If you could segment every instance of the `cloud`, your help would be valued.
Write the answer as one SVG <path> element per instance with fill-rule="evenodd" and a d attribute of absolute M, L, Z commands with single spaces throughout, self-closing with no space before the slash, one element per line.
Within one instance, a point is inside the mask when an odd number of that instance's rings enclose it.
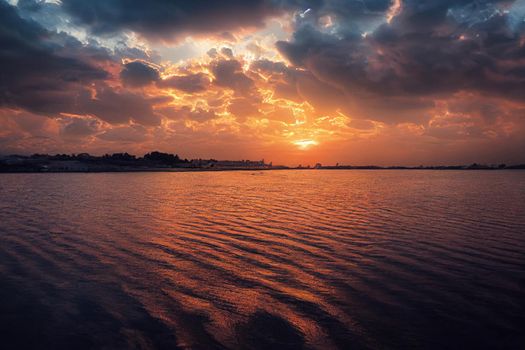
<path fill-rule="evenodd" d="M 82 45 L 78 40 L 63 33 L 59 34 L 48 31 L 35 22 L 21 18 L 17 12 L 16 8 L 0 0 L 0 65 L 1 69 L 0 80 L 0 106 L 23 108 L 35 113 L 48 114 L 56 114 L 62 112 L 69 112 L 74 113 L 76 97 L 84 90 L 85 85 L 109 78 L 109 74 L 94 61 L 108 58 L 98 50 Z"/>
<path fill-rule="evenodd" d="M 159 87 L 177 89 L 189 93 L 196 93 L 204 91 L 209 87 L 210 83 L 210 79 L 208 75 L 203 73 L 194 73 L 196 74 L 181 75 L 175 76 L 171 76 L 158 82 Z"/>
<path fill-rule="evenodd" d="M 128 126 L 124 126 L 112 128 L 103 132 L 97 136 L 101 140 L 120 143 L 130 143 L 143 142 L 149 139 L 148 132 L 146 128 L 142 126 L 138 125 L 132 125 Z"/>
<path fill-rule="evenodd" d="M 0 65 L 2 69 L 0 76 L 0 106 L 26 110 L 36 114 L 52 117 L 60 117 L 61 113 L 80 114 L 90 114 L 110 123 L 126 123 L 130 121 L 147 125 L 158 125 L 161 119 L 153 110 L 153 106 L 158 100 L 127 91 L 118 91 L 106 84 L 113 78 L 110 70 L 112 65 L 116 67 L 115 56 L 107 49 L 90 40 L 86 45 L 67 33 L 50 31 L 30 19 L 22 18 L 17 8 L 0 0 Z M 134 61 L 125 65 L 121 76 L 126 86 L 134 87 L 141 86 L 158 79 L 158 72 L 145 63 Z M 120 45 L 120 50 L 126 46 Z"/>
<path fill-rule="evenodd" d="M 245 75 L 240 62 L 234 59 L 226 60 L 221 59 L 212 63 L 211 70 L 214 76 L 214 83 L 218 86 L 230 88 L 237 93 L 242 94 L 248 93 L 254 85 L 252 79 Z"/>
<path fill-rule="evenodd" d="M 79 113 L 93 115 L 111 124 L 126 124 L 132 121 L 139 124 L 152 126 L 159 125 L 161 118 L 159 114 L 155 113 L 153 106 L 157 103 L 166 102 L 170 100 L 165 98 L 159 99 L 145 97 L 139 94 L 127 91 L 117 91 L 109 87 L 102 87 L 97 90 L 95 97 L 89 94 L 84 94 L 79 98 L 77 110 Z"/>
<path fill-rule="evenodd" d="M 205 122 L 213 119 L 217 117 L 216 113 L 212 110 L 207 110 L 203 108 L 198 107 L 196 108 L 192 108 L 188 106 L 174 107 L 164 107 L 159 111 L 166 117 L 173 120 L 183 120 L 201 122 Z"/>
<path fill-rule="evenodd" d="M 124 67 L 120 74 L 120 77 L 125 86 L 134 87 L 143 87 L 159 80 L 160 76 L 158 70 L 143 62 L 139 61 L 133 61 L 128 63 L 124 64 Z"/>
<path fill-rule="evenodd" d="M 338 87 L 353 96 L 427 96 L 437 94 L 449 94 L 464 90 L 476 91 L 518 98 L 525 93 L 525 76 L 519 73 L 524 67 L 523 62 L 515 61 L 509 64 L 508 59 L 522 57 L 525 52 L 521 35 L 511 30 L 508 25 L 508 14 L 502 11 L 487 16 L 479 11 L 475 13 L 479 21 L 469 24 L 455 18 L 451 13 L 475 3 L 471 1 L 427 1 L 423 3 L 416 1 L 404 1 L 400 14 L 389 23 L 383 23 L 368 34 L 345 27 L 344 22 L 333 31 L 326 31 L 311 23 L 298 22 L 292 41 L 281 41 L 277 43 L 278 50 L 295 66 L 303 68 L 311 72 L 320 80 Z M 498 4 L 509 3 L 493 1 L 495 12 Z"/>
<path fill-rule="evenodd" d="M 230 100 L 228 108 L 229 112 L 236 116 L 238 120 L 243 121 L 247 117 L 253 116 L 257 116 L 259 113 L 260 100 L 256 98 L 250 98 L 242 97 L 240 98 L 235 98 Z"/>
<path fill-rule="evenodd" d="M 375 125 L 372 121 L 363 119 L 354 119 L 356 120 L 351 120 L 348 124 L 349 127 L 360 130 L 369 130 L 374 128 L 376 126 Z"/>
<path fill-rule="evenodd" d="M 262 26 L 262 21 L 267 17 L 281 12 L 282 5 L 276 6 L 277 2 L 264 0 L 234 0 L 212 1 L 201 0 L 183 1 L 159 0 L 150 1 L 134 0 L 62 0 L 62 8 L 80 24 L 87 26 L 96 34 L 110 34 L 125 30 L 134 31 L 152 39 L 165 39 L 169 40 L 181 33 L 210 33 L 221 32 L 242 27 L 252 27 Z"/>
<path fill-rule="evenodd" d="M 125 41 L 119 41 L 113 49 L 115 57 L 123 59 L 132 60 L 139 60 L 149 62 L 153 62 L 154 64 L 158 64 L 161 62 L 162 58 L 159 53 L 154 50 L 148 50 L 146 51 L 142 49 L 135 47 L 131 47 L 127 45 Z"/>
<path fill-rule="evenodd" d="M 328 16 L 338 17 L 355 27 L 368 28 L 381 22 L 394 3 L 390 0 L 318 0 L 314 1 L 298 0 L 226 0 L 220 1 L 198 0 L 187 1 L 181 0 L 153 0 L 149 1 L 135 0 L 61 0 L 61 8 L 79 24 L 86 26 L 96 35 L 109 35 L 125 31 L 133 31 L 151 39 L 171 40 L 182 34 L 211 34 L 232 42 L 237 41 L 230 31 L 238 29 L 262 27 L 267 18 L 295 12 L 304 22 Z"/>
<path fill-rule="evenodd" d="M 85 118 L 78 117 L 74 118 L 71 118 L 71 120 L 67 120 L 61 129 L 60 134 L 62 137 L 74 139 L 79 139 L 94 135 L 101 129 L 101 122 L 94 118 Z"/>

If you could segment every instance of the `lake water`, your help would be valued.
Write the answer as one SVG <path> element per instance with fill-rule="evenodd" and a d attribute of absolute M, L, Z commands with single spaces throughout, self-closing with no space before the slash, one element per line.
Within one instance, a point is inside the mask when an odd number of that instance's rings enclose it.
<path fill-rule="evenodd" d="M 155 173 L 60 174 L 0 174 L 0 340 L 2 349 L 127 349 L 222 348 L 245 349 L 327 349 L 492 348 L 524 349 L 525 334 L 525 171 L 307 171 Z"/>

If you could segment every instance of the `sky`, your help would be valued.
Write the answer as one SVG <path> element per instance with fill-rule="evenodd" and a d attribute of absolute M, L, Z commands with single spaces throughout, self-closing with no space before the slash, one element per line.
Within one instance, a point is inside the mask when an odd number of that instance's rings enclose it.
<path fill-rule="evenodd" d="M 185 158 L 262 159 L 278 164 L 428 165 L 482 163 L 525 163 L 525 0 L 229 0 L 215 1 L 193 0 L 54 0 L 0 0 L 0 154 L 61 153 L 104 153 L 125 152 L 140 155 L 154 150 L 176 153 Z"/>

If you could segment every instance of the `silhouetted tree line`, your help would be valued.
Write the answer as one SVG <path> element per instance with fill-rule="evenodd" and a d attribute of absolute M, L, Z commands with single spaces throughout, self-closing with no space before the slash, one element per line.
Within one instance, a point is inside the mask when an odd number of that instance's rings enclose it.
<path fill-rule="evenodd" d="M 144 155 L 144 159 L 151 162 L 164 164 L 167 165 L 174 165 L 182 163 L 186 163 L 190 162 L 187 159 L 181 160 L 177 154 L 173 155 L 173 154 L 164 153 L 156 151 Z"/>
<path fill-rule="evenodd" d="M 107 154 L 100 156 L 94 156 L 87 153 L 71 154 L 59 154 L 51 155 L 38 153 L 28 156 L 20 156 L 16 155 L 0 158 L 0 170 L 9 171 L 7 170 L 35 171 L 45 169 L 49 167 L 57 167 L 57 164 L 84 164 L 87 166 L 110 167 L 172 167 L 183 166 L 190 163 L 187 159 L 182 159 L 176 154 L 164 153 L 156 151 L 145 154 L 142 158 L 128 153 L 119 153 Z M 62 166 L 67 168 L 67 165 Z"/>
<path fill-rule="evenodd" d="M 144 155 L 142 158 L 127 153 L 121 153 L 105 154 L 102 156 L 93 156 L 87 153 L 71 154 L 59 154 L 53 155 L 36 153 L 28 157 L 24 156 L 15 156 L 21 158 L 38 159 L 59 160 L 63 161 L 72 160 L 118 160 L 129 161 L 144 160 L 164 163 L 169 164 L 185 163 L 190 162 L 186 159 L 182 159 L 176 154 L 165 153 L 156 151 L 154 151 Z"/>

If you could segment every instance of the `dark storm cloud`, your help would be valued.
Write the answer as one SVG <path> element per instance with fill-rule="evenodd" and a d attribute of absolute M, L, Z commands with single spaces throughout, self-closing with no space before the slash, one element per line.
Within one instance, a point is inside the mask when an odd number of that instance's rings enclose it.
<path fill-rule="evenodd" d="M 287 71 L 287 69 L 286 65 L 282 62 L 274 62 L 270 60 L 266 59 L 260 59 L 262 60 L 257 60 L 252 63 L 250 67 L 251 69 L 255 71 L 259 71 L 267 73 L 283 73 Z"/>
<path fill-rule="evenodd" d="M 16 8 L 0 0 L 0 106 L 23 108 L 37 113 L 50 114 L 62 112 L 73 112 L 75 99 L 81 86 L 109 78 L 107 71 L 97 67 L 88 61 L 103 57 L 104 53 L 94 48 L 85 47 L 72 37 L 48 31 L 35 22 L 21 18 L 17 12 Z"/>
<path fill-rule="evenodd" d="M 18 0 L 16 6 L 20 15 L 24 18 L 33 20 L 46 28 L 55 30 L 59 26 L 67 23 L 67 19 L 62 10 L 59 4 L 55 3 L 47 2 L 40 0 Z"/>
<path fill-rule="evenodd" d="M 234 59 L 228 60 L 219 60 L 213 63 L 211 67 L 212 72 L 215 78 L 214 83 L 219 86 L 229 88 L 240 94 L 246 94 L 253 88 L 254 84 L 253 80 L 244 74 L 242 67 L 240 62 Z"/>
<path fill-rule="evenodd" d="M 275 97 L 288 99 L 299 103 L 305 101 L 312 105 L 318 113 L 330 114 L 339 111 L 357 118 L 371 119 L 388 123 L 413 122 L 421 122 L 429 118 L 427 111 L 434 107 L 434 102 L 430 99 L 421 98 L 417 96 L 404 96 L 363 94 L 357 97 L 340 86 L 334 83 L 330 83 L 320 79 L 310 71 L 288 67 L 281 62 L 274 62 L 267 60 L 259 60 L 252 63 L 250 71 L 264 73 L 269 83 L 273 85 Z"/>
<path fill-rule="evenodd" d="M 277 42 L 277 48 L 295 66 L 307 69 L 321 81 L 331 84 L 343 90 L 349 95 L 365 97 L 376 96 L 387 96 L 392 97 L 445 95 L 464 90 L 497 95 L 518 99 L 525 95 L 525 77 L 522 73 L 524 68 L 525 48 L 523 41 L 524 25 L 509 26 L 511 1 L 416 1 L 408 0 L 402 2 L 402 11 L 388 23 L 383 23 L 368 34 L 347 27 L 345 22 L 335 27 L 336 32 L 324 30 L 311 21 L 299 20 L 292 40 L 288 42 Z M 344 18 L 344 13 L 338 13 L 339 18 Z"/>
<path fill-rule="evenodd" d="M 170 38 L 175 34 L 182 32 L 208 33 L 231 28 L 260 25 L 262 20 L 267 16 L 277 13 L 281 7 L 272 1 L 260 0 L 229 0 L 217 1 L 195 0 L 189 1 L 157 0 L 153 1 L 135 0 L 62 0 L 62 8 L 80 23 L 89 26 L 95 34 L 113 33 L 123 30 L 131 30 L 154 38 Z"/>
<path fill-rule="evenodd" d="M 103 67 L 111 64 L 116 65 L 116 57 L 108 50 L 100 46 L 92 39 L 85 45 L 73 37 L 62 32 L 49 31 L 30 19 L 21 17 L 16 8 L 0 0 L 0 107 L 5 107 L 26 110 L 37 114 L 54 117 L 61 113 L 84 114 L 92 115 L 112 124 L 126 123 L 130 121 L 146 125 L 158 125 L 160 118 L 153 111 L 153 105 L 160 101 L 125 91 L 116 91 L 105 82 L 113 77 Z M 152 68 L 139 62 L 132 62 L 125 65 L 122 77 L 125 83 L 132 86 L 139 86 L 158 79 L 158 72 Z M 81 121 L 72 124 L 63 130 L 68 134 L 75 133 L 82 129 Z"/>
<path fill-rule="evenodd" d="M 130 47 L 123 42 L 118 42 L 114 49 L 114 56 L 121 58 L 125 58 L 135 60 L 141 60 L 158 64 L 161 62 L 162 58 L 157 52 L 153 51 L 147 52 L 143 50 L 139 49 L 135 47 Z"/>
<path fill-rule="evenodd" d="M 150 84 L 156 81 L 160 78 L 158 70 L 145 63 L 138 61 L 133 61 L 125 64 L 123 69 L 120 74 L 121 79 L 125 86 L 134 87 L 142 87 Z"/>
<path fill-rule="evenodd" d="M 189 93 L 195 93 L 205 91 L 209 87 L 210 83 L 210 79 L 207 74 L 201 73 L 192 74 L 181 76 L 172 76 L 158 82 L 158 86 L 161 87 L 177 89 Z"/>
<path fill-rule="evenodd" d="M 367 25 L 371 22 L 377 22 L 390 7 L 392 0 L 260 0 L 225 0 L 221 1 L 199 0 L 186 1 L 182 0 L 155 0 L 151 1 L 137 0 L 62 0 L 62 9 L 74 18 L 77 23 L 88 26 L 94 34 L 110 34 L 117 33 L 122 30 L 130 30 L 152 38 L 171 39 L 179 33 L 201 33 L 216 34 L 223 37 L 226 32 L 230 38 L 232 34 L 224 31 L 241 27 L 250 27 L 261 26 L 265 18 L 295 11 L 299 14 L 304 14 L 307 9 L 319 16 L 332 15 L 343 18 L 354 26 Z"/>

